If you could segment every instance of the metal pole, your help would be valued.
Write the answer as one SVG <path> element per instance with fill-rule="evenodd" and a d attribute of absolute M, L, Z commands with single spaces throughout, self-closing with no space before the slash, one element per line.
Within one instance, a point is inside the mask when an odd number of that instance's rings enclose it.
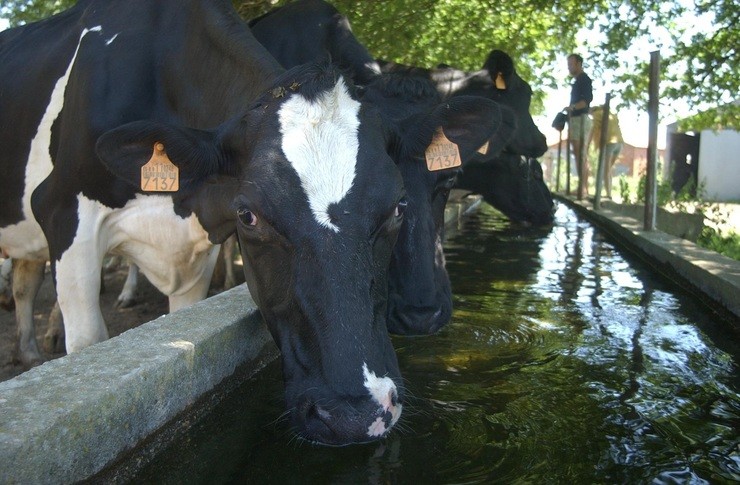
<path fill-rule="evenodd" d="M 556 174 L 556 192 L 560 192 L 560 178 L 561 164 L 562 142 L 562 130 L 559 130 L 559 137 L 557 157 Z"/>
<path fill-rule="evenodd" d="M 584 152 L 585 142 L 584 138 L 585 132 L 585 119 L 582 117 L 587 117 L 588 113 L 585 114 L 581 115 L 580 114 L 581 120 L 579 131 L 579 154 L 576 158 L 577 169 L 579 180 L 577 192 L 577 199 L 581 200 L 584 198 L 588 183 L 587 177 L 586 156 Z"/>
<path fill-rule="evenodd" d="M 605 172 L 605 167 L 606 145 L 608 137 L 610 106 L 611 93 L 607 93 L 606 96 L 602 114 L 600 139 L 599 140 L 599 154 L 595 186 L 594 210 L 600 210 L 602 179 Z"/>
<path fill-rule="evenodd" d="M 571 150 L 570 137 L 571 131 L 570 112 L 568 112 L 567 127 L 568 125 L 568 134 L 566 148 L 566 196 L 571 194 L 570 174 L 571 170 L 571 156 L 570 158 Z"/>
<path fill-rule="evenodd" d="M 657 198 L 657 132 L 658 122 L 660 66 L 660 55 L 659 51 L 654 51 L 650 53 L 650 68 L 648 109 L 649 123 L 647 157 L 647 171 L 645 201 L 644 230 L 654 230 L 656 226 Z"/>

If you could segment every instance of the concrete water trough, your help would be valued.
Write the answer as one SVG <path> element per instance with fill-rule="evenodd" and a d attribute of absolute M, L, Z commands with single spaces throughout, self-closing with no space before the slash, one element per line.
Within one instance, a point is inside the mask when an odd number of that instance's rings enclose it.
<path fill-rule="evenodd" d="M 186 426 L 199 414 L 199 409 L 214 405 L 219 395 L 248 378 L 278 356 L 278 352 L 245 285 L 241 285 L 190 307 L 161 317 L 87 349 L 46 363 L 0 384 L 0 483 L 69 483 L 92 477 L 144 442 L 154 450 L 176 434 L 161 431 Z M 463 192 L 454 191 L 445 213 L 446 230 L 454 231 L 461 217 L 481 202 L 478 196 L 465 197 Z M 220 390 L 210 399 L 215 388 Z"/>
<path fill-rule="evenodd" d="M 581 215 L 605 231 L 619 243 L 648 263 L 652 268 L 670 278 L 702 298 L 713 310 L 727 312 L 733 316 L 735 322 L 740 315 L 740 262 L 701 247 L 686 239 L 687 235 L 696 233 L 703 224 L 692 215 L 685 221 L 671 219 L 664 214 L 662 219 L 658 218 L 658 230 L 646 231 L 640 213 L 630 208 L 626 210 L 615 204 L 603 204 L 600 210 L 594 211 L 592 201 L 578 201 L 571 197 L 556 195 L 559 201 L 568 205 Z"/>
<path fill-rule="evenodd" d="M 187 408 L 240 367 L 250 366 L 253 373 L 278 354 L 246 288 L 242 285 L 186 309 L 161 317 L 87 349 L 46 363 L 0 385 L 0 483 L 66 483 L 86 478 L 97 472 Z"/>

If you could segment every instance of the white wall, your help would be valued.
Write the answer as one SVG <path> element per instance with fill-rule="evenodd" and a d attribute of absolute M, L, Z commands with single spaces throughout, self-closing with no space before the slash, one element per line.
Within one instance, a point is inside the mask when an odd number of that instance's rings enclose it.
<path fill-rule="evenodd" d="M 740 132 L 732 130 L 724 130 L 716 132 L 706 130 L 701 132 L 699 160 L 699 179 L 704 185 L 706 200 L 728 201 L 733 200 L 740 200 Z"/>

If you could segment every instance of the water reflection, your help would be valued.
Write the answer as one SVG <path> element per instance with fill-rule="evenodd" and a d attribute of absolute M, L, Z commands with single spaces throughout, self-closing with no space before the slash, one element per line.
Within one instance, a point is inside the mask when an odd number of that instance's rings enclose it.
<path fill-rule="evenodd" d="M 515 228 L 487 207 L 471 218 L 445 245 L 455 298 L 453 322 L 435 337 L 394 339 L 409 395 L 399 429 L 381 444 L 336 449 L 317 447 L 295 439 L 283 420 L 282 387 L 278 365 L 271 365 L 259 378 L 240 389 L 135 479 L 179 483 L 511 483 L 515 482 L 634 483 L 722 483 L 740 479 L 740 384 L 737 340 L 727 335 L 725 323 L 684 291 L 653 275 L 643 264 L 620 253 L 602 234 L 561 205 L 552 230 Z"/>

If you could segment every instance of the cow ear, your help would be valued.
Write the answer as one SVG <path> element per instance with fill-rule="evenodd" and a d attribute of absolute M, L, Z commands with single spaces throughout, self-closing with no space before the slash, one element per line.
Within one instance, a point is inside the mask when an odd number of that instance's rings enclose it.
<path fill-rule="evenodd" d="M 433 137 L 441 126 L 444 135 L 451 141 L 457 145 L 463 163 L 467 162 L 475 153 L 484 153 L 489 154 L 496 151 L 500 151 L 512 136 L 516 127 L 516 121 L 512 111 L 486 98 L 471 96 L 456 96 L 435 108 L 420 129 L 425 130 L 420 135 L 420 139 L 427 140 L 428 147 Z"/>
<path fill-rule="evenodd" d="M 221 157 L 217 133 L 147 121 L 139 121 L 124 125 L 109 131 L 100 136 L 96 145 L 96 152 L 101 161 L 114 175 L 137 188 L 141 187 L 141 168 L 150 161 L 155 153 L 159 153 L 174 164 L 178 168 L 179 187 L 186 190 L 200 184 L 207 178 L 224 170 L 225 158 Z"/>

